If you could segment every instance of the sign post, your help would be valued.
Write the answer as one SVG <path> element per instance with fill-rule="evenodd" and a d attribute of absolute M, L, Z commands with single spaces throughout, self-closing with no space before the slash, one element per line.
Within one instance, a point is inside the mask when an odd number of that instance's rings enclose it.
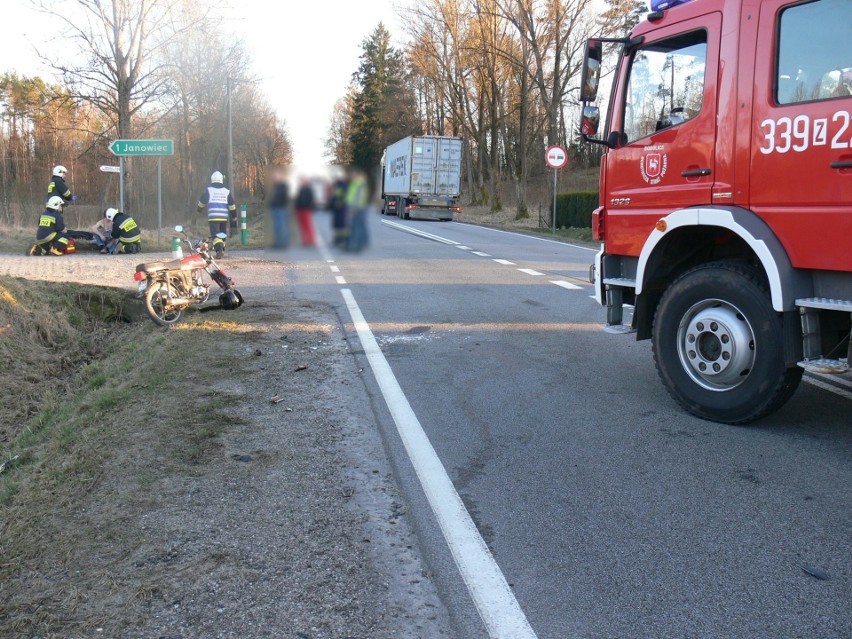
<path fill-rule="evenodd" d="M 243 204 L 241 207 L 241 244 L 246 246 L 248 237 L 247 224 L 247 205 Z"/>
<path fill-rule="evenodd" d="M 162 191 L 161 156 L 174 154 L 174 147 L 173 140 L 163 139 L 119 139 L 113 141 L 108 147 L 111 153 L 119 157 L 120 163 L 119 173 L 120 177 L 120 210 L 124 212 L 124 156 L 158 156 L 158 228 L 157 232 L 158 244 L 161 240 L 162 224 Z"/>
<path fill-rule="evenodd" d="M 558 145 L 554 145 L 547 148 L 545 159 L 548 166 L 554 170 L 553 199 L 552 231 L 555 236 L 556 230 L 556 202 L 557 180 L 557 171 L 567 165 L 568 159 L 568 154 L 564 147 Z"/>

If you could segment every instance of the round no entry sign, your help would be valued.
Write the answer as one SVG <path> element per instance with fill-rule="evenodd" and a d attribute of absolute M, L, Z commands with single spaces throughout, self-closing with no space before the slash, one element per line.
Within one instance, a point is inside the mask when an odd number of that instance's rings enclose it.
<path fill-rule="evenodd" d="M 549 167 L 555 169 L 561 169 L 568 163 L 568 155 L 566 149 L 558 145 L 555 145 L 548 148 L 546 152 L 546 162 Z"/>

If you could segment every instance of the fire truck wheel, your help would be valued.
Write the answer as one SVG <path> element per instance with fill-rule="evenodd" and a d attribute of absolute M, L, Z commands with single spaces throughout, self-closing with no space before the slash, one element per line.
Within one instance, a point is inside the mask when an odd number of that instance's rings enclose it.
<path fill-rule="evenodd" d="M 802 375 L 801 368 L 786 368 L 782 338 L 782 320 L 772 307 L 767 286 L 753 269 L 738 263 L 716 262 L 700 266 L 684 273 L 665 292 L 656 311 L 653 328 L 653 349 L 657 369 L 669 393 L 688 411 L 702 418 L 725 423 L 744 424 L 764 416 L 780 408 L 796 390 Z"/>

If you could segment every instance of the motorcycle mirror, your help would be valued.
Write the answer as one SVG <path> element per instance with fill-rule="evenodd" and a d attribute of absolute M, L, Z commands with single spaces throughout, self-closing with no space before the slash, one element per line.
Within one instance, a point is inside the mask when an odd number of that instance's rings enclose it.
<path fill-rule="evenodd" d="M 222 239 L 223 240 L 228 238 L 227 234 L 223 232 L 219 232 L 221 233 L 217 233 L 216 236 L 218 239 Z"/>
<path fill-rule="evenodd" d="M 182 225 L 176 225 L 174 228 L 175 231 L 179 233 L 183 232 L 184 229 Z"/>

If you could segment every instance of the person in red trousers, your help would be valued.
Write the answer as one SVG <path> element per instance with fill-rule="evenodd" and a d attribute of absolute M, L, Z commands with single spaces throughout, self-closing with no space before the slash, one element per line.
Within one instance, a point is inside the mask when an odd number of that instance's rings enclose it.
<path fill-rule="evenodd" d="M 295 201 L 295 208 L 297 221 L 299 226 L 302 240 L 302 245 L 306 247 L 311 247 L 316 246 L 316 235 L 312 217 L 315 206 L 315 201 L 313 189 L 309 179 L 302 177 L 300 181 Z"/>

